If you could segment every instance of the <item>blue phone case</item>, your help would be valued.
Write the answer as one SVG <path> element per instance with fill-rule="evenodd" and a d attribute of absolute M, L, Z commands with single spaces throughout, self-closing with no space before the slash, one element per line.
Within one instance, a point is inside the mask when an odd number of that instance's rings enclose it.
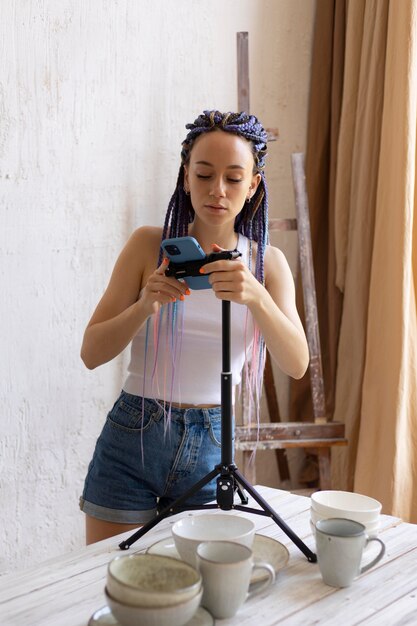
<path fill-rule="evenodd" d="M 161 245 L 165 255 L 171 261 L 179 263 L 203 259 L 206 255 L 196 239 L 190 236 L 186 236 L 184 237 L 173 238 L 164 240 Z M 211 287 L 207 276 L 198 277 L 188 276 L 185 279 L 189 287 L 196 290 L 212 288 Z"/>

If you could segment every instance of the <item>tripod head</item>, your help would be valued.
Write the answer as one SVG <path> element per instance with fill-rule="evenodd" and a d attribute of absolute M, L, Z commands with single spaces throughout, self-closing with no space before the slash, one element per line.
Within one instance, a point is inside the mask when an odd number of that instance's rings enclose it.
<path fill-rule="evenodd" d="M 240 252 L 236 250 L 226 250 L 218 252 L 214 252 L 201 259 L 181 262 L 180 263 L 176 263 L 171 260 L 168 267 L 165 271 L 165 276 L 173 276 L 178 279 L 188 277 L 186 276 L 201 277 L 200 268 L 205 265 L 212 262 L 225 259 L 228 260 L 234 259 L 242 256 Z"/>

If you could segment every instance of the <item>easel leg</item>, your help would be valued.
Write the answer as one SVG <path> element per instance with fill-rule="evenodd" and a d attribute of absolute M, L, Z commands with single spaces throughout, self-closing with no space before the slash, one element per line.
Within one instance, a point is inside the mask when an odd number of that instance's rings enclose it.
<path fill-rule="evenodd" d="M 318 458 L 319 472 L 319 482 L 321 490 L 327 490 L 331 489 L 331 452 L 330 447 L 324 447 L 322 448 L 317 448 L 316 450 Z"/>

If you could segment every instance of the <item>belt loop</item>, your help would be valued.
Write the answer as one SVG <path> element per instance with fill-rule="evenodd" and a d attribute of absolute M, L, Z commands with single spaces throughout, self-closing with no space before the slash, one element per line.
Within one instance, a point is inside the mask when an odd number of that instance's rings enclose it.
<path fill-rule="evenodd" d="M 152 403 L 152 409 L 151 407 L 152 414 L 152 418 L 155 422 L 159 422 L 162 417 L 164 416 L 165 412 L 164 408 L 160 401 L 156 399 L 149 399 L 148 401 Z M 166 413 L 168 413 L 168 409 L 166 409 Z M 146 403 L 146 398 L 145 401 Z"/>
<path fill-rule="evenodd" d="M 204 408 L 201 410 L 203 411 L 204 421 L 204 428 L 207 429 L 210 427 L 210 415 L 208 410 Z"/>

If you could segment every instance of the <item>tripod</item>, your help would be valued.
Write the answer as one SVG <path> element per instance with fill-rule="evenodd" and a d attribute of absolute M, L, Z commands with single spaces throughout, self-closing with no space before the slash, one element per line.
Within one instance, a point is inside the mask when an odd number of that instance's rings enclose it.
<path fill-rule="evenodd" d="M 257 492 L 239 471 L 234 462 L 232 423 L 232 375 L 230 369 L 230 301 L 222 301 L 222 357 L 221 390 L 221 463 L 193 486 L 182 496 L 165 508 L 152 520 L 144 525 L 126 540 L 121 542 L 118 546 L 124 551 L 165 518 L 185 510 L 210 509 L 216 509 L 229 510 L 234 509 L 271 517 L 275 522 L 304 554 L 310 562 L 317 562 L 316 556 Z M 217 476 L 216 504 L 196 505 L 186 505 L 186 501 L 196 493 Z M 242 488 L 248 492 L 262 509 L 255 509 L 247 506 L 248 499 Z M 234 504 L 235 491 L 240 498 L 241 504 Z"/>

